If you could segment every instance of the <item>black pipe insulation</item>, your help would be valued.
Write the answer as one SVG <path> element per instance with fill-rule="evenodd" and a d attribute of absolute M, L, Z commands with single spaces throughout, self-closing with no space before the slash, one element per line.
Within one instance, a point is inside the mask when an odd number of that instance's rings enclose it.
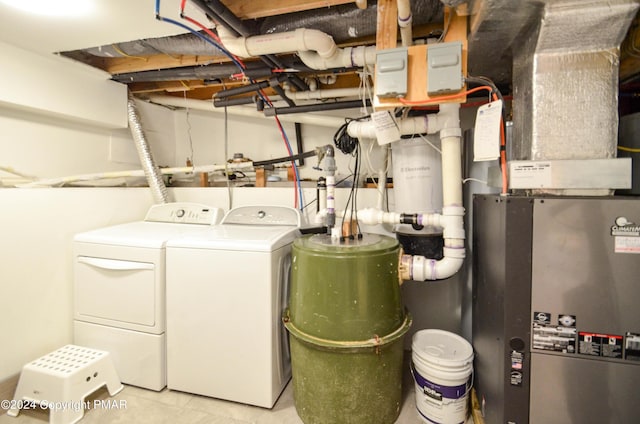
<path fill-rule="evenodd" d="M 191 0 L 195 5 L 209 17 L 219 21 L 219 23 L 223 25 L 236 36 L 247 36 L 242 33 L 247 31 L 247 29 L 241 21 L 223 4 L 217 1 L 203 0 Z"/>
<path fill-rule="evenodd" d="M 298 153 L 302 152 L 303 150 L 303 142 L 301 128 L 301 124 L 297 122 L 295 124 L 295 128 L 296 144 Z M 305 163 L 304 158 L 299 158 L 298 161 L 298 166 L 304 166 Z"/>
<path fill-rule="evenodd" d="M 331 102 L 323 103 L 319 103 L 307 105 L 300 105 L 292 107 L 266 108 L 264 111 L 265 116 L 274 116 L 278 115 L 300 113 L 322 111 L 355 108 L 361 107 L 364 103 L 360 100 L 355 100 L 351 101 Z M 365 102 L 367 106 L 372 105 L 368 99 Z"/>
<path fill-rule="evenodd" d="M 315 156 L 318 154 L 317 150 L 309 151 L 295 155 L 262 161 L 253 162 L 254 167 L 262 166 L 271 165 L 279 163 L 288 162 L 296 160 Z"/>
<path fill-rule="evenodd" d="M 253 104 L 257 102 L 255 96 L 243 96 L 245 97 L 230 98 L 232 99 L 226 98 L 221 99 L 213 98 L 213 107 L 220 107 L 235 106 L 240 105 Z"/>
<path fill-rule="evenodd" d="M 296 105 L 294 101 L 288 97 L 283 89 L 276 80 L 275 82 L 277 83 L 271 85 L 274 91 L 287 103 L 289 107 L 295 107 Z M 274 80 L 273 78 L 272 81 Z"/>
<path fill-rule="evenodd" d="M 238 87 L 218 91 L 214 95 L 214 105 L 217 104 L 215 100 L 222 100 L 227 99 L 230 97 L 251 92 L 257 92 L 268 87 L 272 87 L 276 93 L 280 95 L 284 101 L 286 101 L 289 106 L 297 106 L 291 99 L 286 96 L 286 94 L 280 85 L 280 80 L 286 79 L 286 75 L 280 75 L 276 77 L 273 77 L 268 80 L 261 81 Z M 248 103 L 239 103 L 243 105 Z M 226 104 L 230 106 L 230 103 Z"/>
<path fill-rule="evenodd" d="M 226 98 L 241 94 L 245 94 L 251 92 L 257 91 L 261 89 L 266 88 L 270 86 L 270 82 L 268 80 L 264 80 L 258 82 L 219 91 L 214 94 L 214 99 L 226 99 Z"/>

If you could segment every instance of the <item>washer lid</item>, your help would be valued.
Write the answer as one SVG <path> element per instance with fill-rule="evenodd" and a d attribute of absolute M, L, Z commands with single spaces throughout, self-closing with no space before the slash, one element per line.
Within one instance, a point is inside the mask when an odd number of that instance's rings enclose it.
<path fill-rule="evenodd" d="M 179 238 L 172 239 L 167 242 L 167 248 L 192 248 L 218 250 L 247 251 L 273 251 L 293 242 L 296 237 L 300 236 L 299 228 L 295 226 L 275 226 L 241 225 L 229 224 L 231 225 L 220 225 L 212 227 L 206 231 Z"/>

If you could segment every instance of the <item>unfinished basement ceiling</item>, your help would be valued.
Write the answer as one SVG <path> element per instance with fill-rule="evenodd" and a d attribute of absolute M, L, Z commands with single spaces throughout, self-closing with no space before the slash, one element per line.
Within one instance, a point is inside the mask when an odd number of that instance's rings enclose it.
<path fill-rule="evenodd" d="M 168 22 L 155 22 L 165 26 L 169 35 L 145 37 L 125 41 L 119 39 L 109 43 L 61 51 L 62 55 L 108 72 L 114 80 L 127 84 L 132 92 L 139 97 L 156 94 L 165 94 L 209 101 L 218 91 L 246 86 L 251 83 L 247 78 L 238 78 L 239 69 L 231 60 L 210 44 Z M 472 0 L 468 2 L 457 0 L 412 0 L 411 5 L 413 16 L 413 38 L 415 42 L 426 42 L 428 38 L 437 38 L 445 26 L 445 4 L 456 6 L 459 13 L 469 15 L 469 74 L 489 77 L 506 93 L 511 93 L 513 56 L 523 43 L 531 29 L 539 23 L 544 5 L 564 3 L 570 0 Z M 274 0 L 270 1 L 236 0 L 188 0 L 186 10 L 206 11 L 211 18 L 218 20 L 209 10 L 224 10 L 225 20 L 237 20 L 243 27 L 244 35 L 274 34 L 302 28 L 315 29 L 331 35 L 340 48 L 375 45 L 381 13 L 380 5 L 395 4 L 395 0 L 366 1 L 334 0 Z M 265 85 L 269 94 L 278 94 L 272 87 L 280 88 L 285 81 L 295 90 L 303 90 L 308 82 L 318 83 L 318 88 L 358 87 L 361 82 L 358 68 L 335 68 L 322 71 L 311 69 L 302 62 L 296 53 L 272 55 L 271 61 L 258 58 L 246 59 L 246 76 Z M 636 16 L 621 47 L 620 81 L 632 88 L 640 75 L 640 38 Z M 180 18 L 176 9 L 178 2 L 165 0 L 162 4 L 161 14 L 184 24 L 193 25 Z M 154 20 L 153 2 L 149 1 L 146 7 L 150 10 L 137 19 Z M 211 29 L 215 26 L 201 12 L 196 18 Z M 251 91 L 234 98 L 252 97 Z"/>
<path fill-rule="evenodd" d="M 232 89 L 249 84 L 246 78 L 239 77 L 239 68 L 219 50 L 195 35 L 188 33 L 176 36 L 148 38 L 61 52 L 63 55 L 106 71 L 117 81 L 126 83 L 134 94 L 141 96 L 148 94 L 164 94 L 185 95 L 194 99 L 211 99 L 214 94 L 223 89 Z M 242 23 L 244 35 L 276 34 L 302 28 L 318 30 L 332 36 L 338 47 L 375 46 L 378 14 L 378 1 L 323 0 L 289 1 L 283 0 L 266 2 L 229 0 L 188 2 L 202 12 L 207 5 L 216 10 L 226 10 L 224 17 Z M 245 59 L 246 68 L 245 75 L 257 82 L 277 79 L 280 83 L 287 82 L 298 90 L 306 89 L 301 82 L 309 82 L 310 77 L 320 88 L 327 87 L 331 89 L 360 86 L 359 68 L 337 68 L 318 71 L 307 67 L 295 53 L 270 55 L 271 61 L 258 58 Z M 413 1 L 412 7 L 414 39 L 436 38 L 443 32 L 444 6 L 440 0 Z M 219 18 L 206 9 L 209 17 L 219 22 Z M 204 21 L 207 27 L 214 29 L 213 23 Z M 268 94 L 274 94 L 274 89 L 267 88 Z M 188 21 L 179 21 L 192 26 Z"/>

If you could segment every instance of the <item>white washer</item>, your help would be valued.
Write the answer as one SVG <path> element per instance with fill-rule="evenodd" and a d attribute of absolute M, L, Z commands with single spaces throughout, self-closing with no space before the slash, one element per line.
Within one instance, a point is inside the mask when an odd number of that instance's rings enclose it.
<path fill-rule="evenodd" d="M 274 206 L 251 206 L 235 208 L 228 212 L 220 225 L 210 228 L 208 232 L 167 242 L 167 350 L 168 388 L 267 408 L 271 408 L 291 377 L 291 370 L 287 335 L 281 320 L 281 315 L 286 304 L 289 273 L 291 265 L 291 244 L 300 233 L 301 215 L 296 209 Z"/>
<path fill-rule="evenodd" d="M 187 203 L 171 203 L 151 206 L 144 220 L 112 226 L 78 234 L 74 238 L 74 344 L 109 351 L 121 381 L 124 383 L 159 391 L 166 386 L 166 363 L 165 246 L 167 240 L 201 232 L 219 222 L 223 214 L 221 210 L 203 205 Z"/>

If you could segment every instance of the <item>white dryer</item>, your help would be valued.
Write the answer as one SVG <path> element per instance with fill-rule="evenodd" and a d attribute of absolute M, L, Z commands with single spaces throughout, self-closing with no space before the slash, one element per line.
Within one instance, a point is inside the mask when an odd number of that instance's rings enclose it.
<path fill-rule="evenodd" d="M 288 207 L 270 206 L 250 206 L 231 209 L 220 224 L 203 233 L 167 242 L 167 387 L 171 389 L 268 408 L 272 407 L 291 377 L 290 360 L 287 335 L 281 321 L 281 315 L 286 303 L 291 260 L 291 244 L 300 233 L 301 217 L 299 211 Z"/>
<path fill-rule="evenodd" d="M 156 204 L 150 208 L 144 220 L 112 226 L 78 234 L 74 238 L 74 344 L 109 351 L 120 379 L 124 383 L 159 391 L 166 386 L 166 358 L 165 245 L 167 240 L 201 232 L 219 222 L 223 215 L 221 210 L 203 205 L 187 203 Z"/>

